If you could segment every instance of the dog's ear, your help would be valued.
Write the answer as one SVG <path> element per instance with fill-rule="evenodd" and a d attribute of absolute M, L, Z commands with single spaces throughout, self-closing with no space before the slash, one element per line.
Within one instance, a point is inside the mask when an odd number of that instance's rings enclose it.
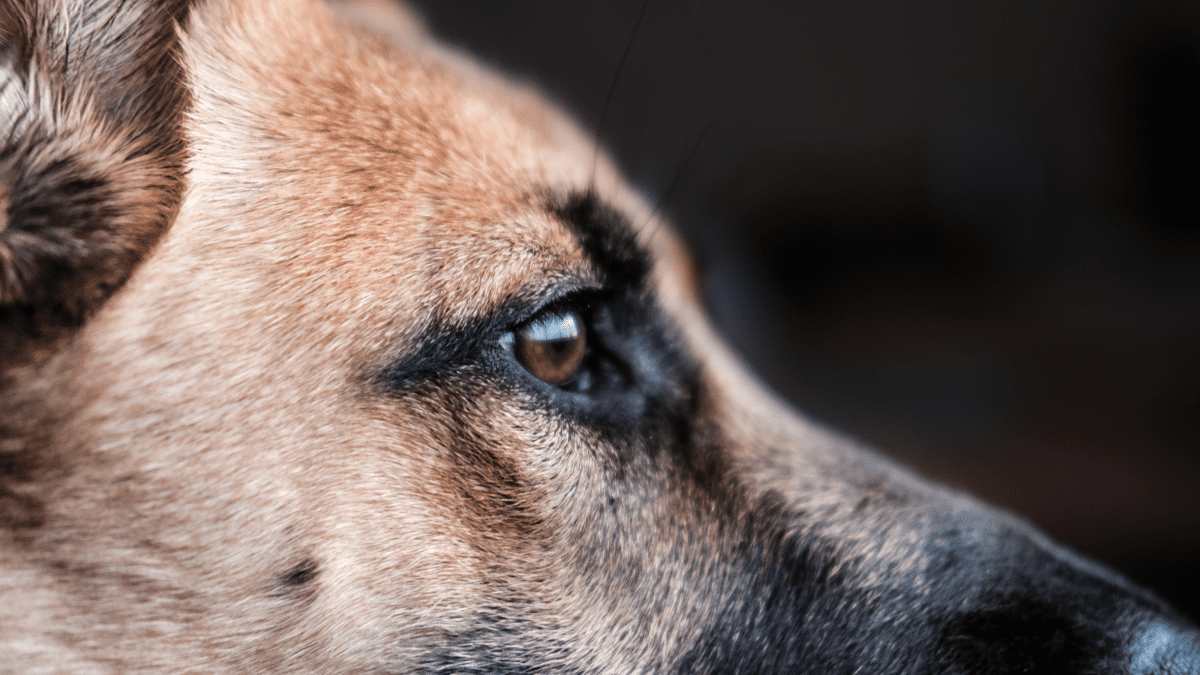
<path fill-rule="evenodd" d="M 188 101 L 179 53 L 177 27 L 186 21 L 189 0 L 0 0 L 0 368 L 40 357 L 68 337 L 123 284 L 176 216 L 183 188 L 185 149 L 180 122 Z"/>

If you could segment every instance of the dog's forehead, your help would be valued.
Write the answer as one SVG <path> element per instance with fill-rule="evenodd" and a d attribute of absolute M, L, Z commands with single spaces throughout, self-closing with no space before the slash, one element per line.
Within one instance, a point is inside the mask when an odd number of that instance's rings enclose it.
<path fill-rule="evenodd" d="M 578 230 L 555 206 L 589 189 L 610 170 L 605 162 L 592 163 L 593 145 L 535 95 L 503 83 L 445 53 L 411 50 L 331 22 L 320 6 L 290 3 L 287 9 L 316 15 L 281 26 L 268 18 L 271 3 L 247 8 L 218 2 L 204 5 L 190 25 L 186 41 L 194 90 L 190 127 L 193 139 L 192 190 L 183 216 L 207 220 L 206 232 L 260 245 L 239 250 L 271 250 L 290 263 L 272 266 L 280 276 L 312 270 L 338 270 L 335 293 L 343 299 L 357 292 L 380 297 L 391 285 L 394 310 L 415 317 L 457 318 L 480 315 L 514 297 L 543 294 L 554 283 L 598 284 L 601 274 L 582 246 Z M 228 218 L 213 217 L 212 206 L 228 206 Z M 322 287 L 320 280 L 304 279 L 305 287 Z M 274 35 L 281 31 L 307 31 L 309 35 Z"/>

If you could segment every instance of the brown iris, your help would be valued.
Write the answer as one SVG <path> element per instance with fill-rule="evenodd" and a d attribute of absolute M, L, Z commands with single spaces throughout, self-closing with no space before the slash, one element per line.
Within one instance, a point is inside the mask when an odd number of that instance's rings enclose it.
<path fill-rule="evenodd" d="M 502 341 L 530 373 L 549 384 L 560 385 L 569 381 L 578 369 L 584 357 L 586 345 L 586 330 L 580 314 L 570 311 L 543 314 L 525 326 L 504 336 Z"/>

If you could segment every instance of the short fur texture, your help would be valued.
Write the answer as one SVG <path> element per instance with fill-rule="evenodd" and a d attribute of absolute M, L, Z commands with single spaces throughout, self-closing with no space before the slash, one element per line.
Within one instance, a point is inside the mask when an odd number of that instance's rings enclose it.
<path fill-rule="evenodd" d="M 412 17 L 382 1 L 325 6 L 310 0 L 0 0 L 0 653 L 0 673 L 1013 673 L 1200 673 L 1200 641 L 1194 628 L 1153 595 L 1051 543 L 1023 522 L 924 481 L 794 413 L 763 389 L 711 331 L 700 308 L 686 255 L 677 239 L 583 132 L 537 95 L 432 42 Z M 587 350 L 576 378 L 559 387 L 540 380 L 503 347 L 504 337 L 551 311 L 569 311 L 587 326 Z"/>

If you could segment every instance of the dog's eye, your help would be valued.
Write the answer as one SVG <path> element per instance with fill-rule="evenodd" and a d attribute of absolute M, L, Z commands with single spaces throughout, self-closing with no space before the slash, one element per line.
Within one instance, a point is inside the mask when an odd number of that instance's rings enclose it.
<path fill-rule="evenodd" d="M 501 338 L 501 342 L 531 374 L 550 384 L 561 385 L 571 380 L 582 363 L 586 350 L 586 330 L 580 313 L 570 311 L 556 311 L 542 314 L 520 329 L 507 333 Z"/>

